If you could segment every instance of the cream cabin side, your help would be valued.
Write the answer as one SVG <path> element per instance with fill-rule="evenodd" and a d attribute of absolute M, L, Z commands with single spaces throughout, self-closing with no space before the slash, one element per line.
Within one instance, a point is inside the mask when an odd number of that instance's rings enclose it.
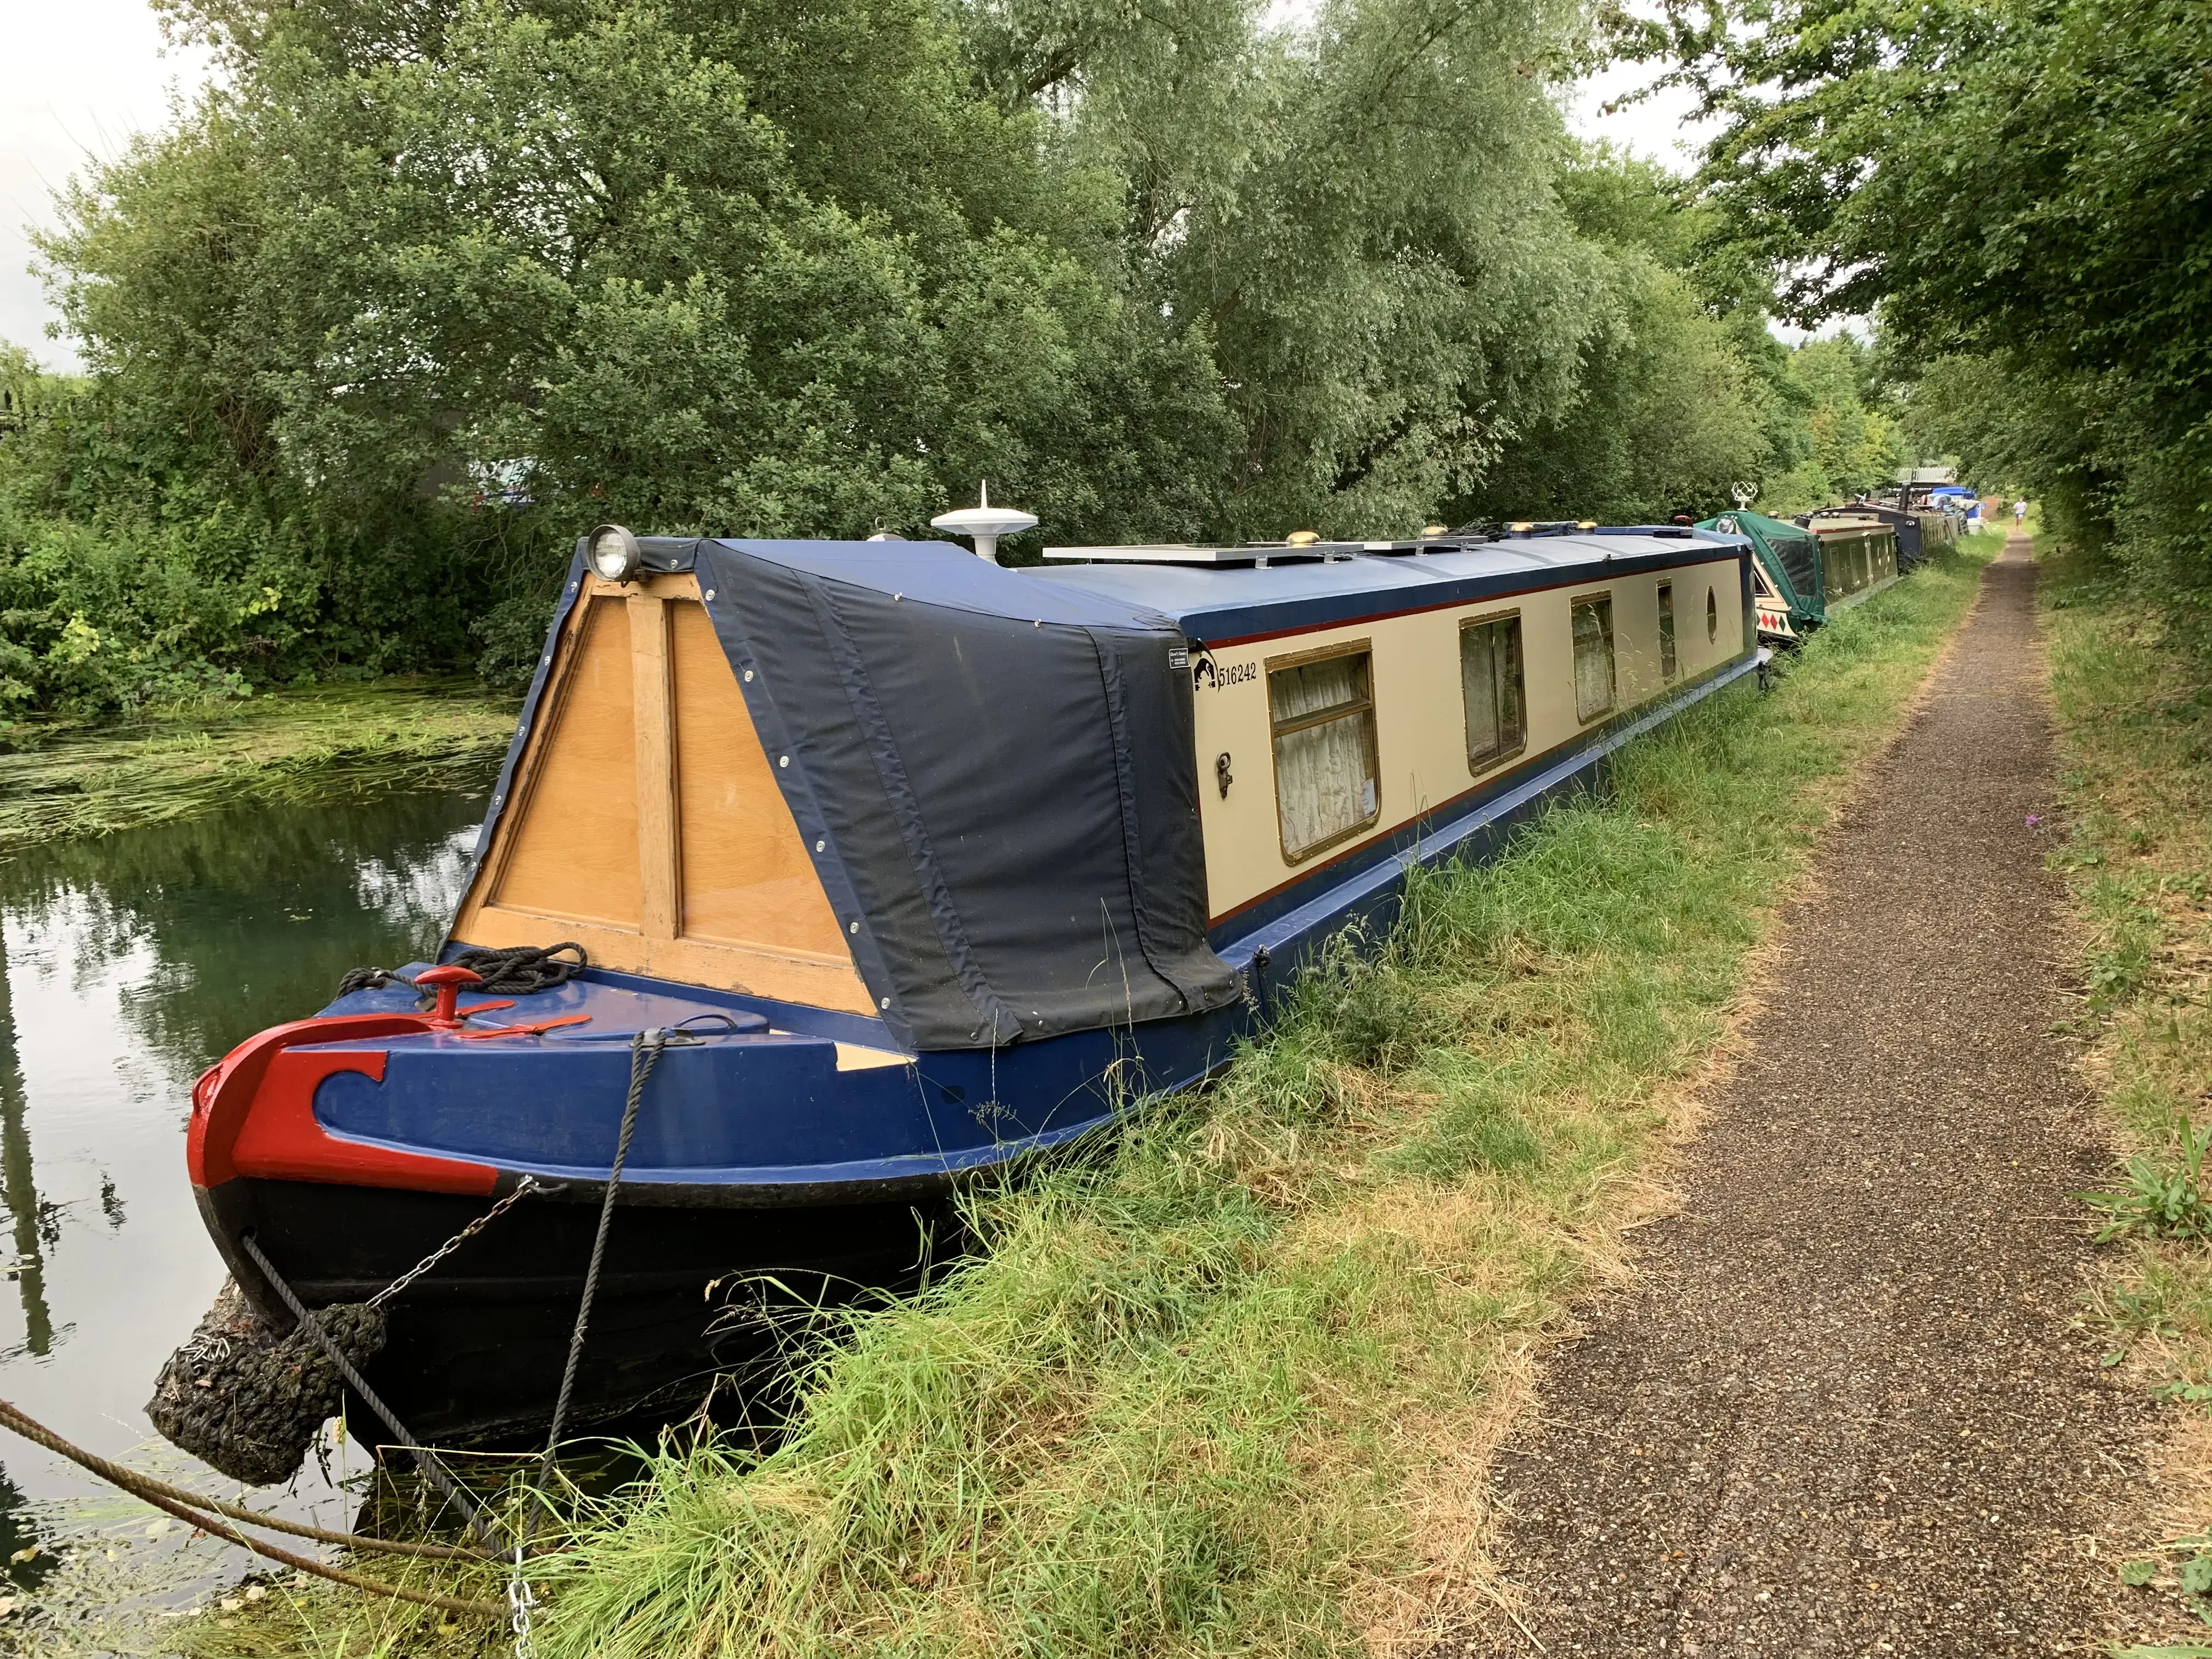
<path fill-rule="evenodd" d="M 1579 579 L 1468 603 L 1376 617 L 1306 631 L 1209 643 L 1196 682 L 1194 732 L 1211 923 L 1217 926 L 1370 844 L 1579 743 L 1612 721 L 1747 652 L 1739 556 L 1729 556 L 1656 572 Z"/>

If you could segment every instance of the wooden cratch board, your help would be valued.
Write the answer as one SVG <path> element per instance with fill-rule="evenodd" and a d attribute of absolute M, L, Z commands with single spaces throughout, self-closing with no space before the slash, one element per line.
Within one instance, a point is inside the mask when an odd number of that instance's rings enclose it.
<path fill-rule="evenodd" d="M 589 575 L 559 639 L 538 720 L 518 766 L 510 803 L 457 918 L 453 937 L 488 947 L 574 938 L 599 966 L 825 1008 L 867 1012 L 872 1006 L 690 573 L 611 584 Z"/>

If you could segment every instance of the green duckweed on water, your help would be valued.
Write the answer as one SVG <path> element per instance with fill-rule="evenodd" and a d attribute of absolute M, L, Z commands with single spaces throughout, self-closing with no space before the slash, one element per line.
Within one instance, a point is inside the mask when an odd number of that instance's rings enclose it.
<path fill-rule="evenodd" d="M 38 842 L 184 818 L 258 799 L 307 804 L 382 792 L 467 786 L 488 781 L 513 732 L 518 700 L 489 693 L 473 679 L 392 679 L 270 693 L 243 702 L 153 713 L 131 724 L 96 726 L 22 722 L 0 725 L 0 854 Z"/>

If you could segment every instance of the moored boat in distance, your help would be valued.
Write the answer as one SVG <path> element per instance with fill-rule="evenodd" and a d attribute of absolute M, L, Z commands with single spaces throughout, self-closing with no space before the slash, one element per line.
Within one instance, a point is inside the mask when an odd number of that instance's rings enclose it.
<path fill-rule="evenodd" d="M 1825 607 L 1829 612 L 1860 602 L 1897 580 L 1900 576 L 1894 527 L 1869 512 L 1856 507 L 1826 509 L 1808 516 L 1805 526 L 1820 544 Z"/>
<path fill-rule="evenodd" d="M 1355 918 L 1385 922 L 1411 864 L 1482 855 L 1548 799 L 1589 780 L 1606 753 L 1760 664 L 1747 538 L 1678 528 L 1534 527 L 1388 542 L 1051 549 L 1044 568 L 1007 569 L 946 542 L 637 538 L 611 526 L 580 545 L 479 839 L 477 867 L 439 957 L 237 1048 L 194 1089 L 189 1168 L 204 1218 L 247 1303 L 273 1330 L 292 1323 L 261 1260 L 310 1308 L 367 1300 L 526 1182 L 520 1200 L 393 1296 L 368 1379 L 420 1437 L 456 1444 L 541 1431 L 550 1413 L 630 1092 L 639 1033 L 662 1033 L 621 1176 L 572 1421 L 696 1404 L 714 1376 L 763 1360 L 785 1310 L 901 1290 L 951 1247 L 956 1188 L 1100 1129 L 1137 1094 L 1191 1086 L 1223 1066 L 1307 954 Z M 590 965 L 547 989 L 486 997 L 456 957 L 557 941 L 579 945 Z"/>
<path fill-rule="evenodd" d="M 1741 536 L 1751 543 L 1755 623 L 1759 638 L 1775 647 L 1795 646 L 1837 611 L 1864 600 L 1899 577 L 1897 527 L 1881 514 L 1862 506 L 1825 509 L 1791 522 L 1742 508 L 1702 522 L 1698 528 L 1716 534 Z"/>

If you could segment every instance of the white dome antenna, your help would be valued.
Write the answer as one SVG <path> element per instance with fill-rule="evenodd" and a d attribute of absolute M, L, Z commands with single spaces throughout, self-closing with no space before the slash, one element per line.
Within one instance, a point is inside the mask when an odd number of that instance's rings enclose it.
<path fill-rule="evenodd" d="M 997 544 L 1000 538 L 1030 529 L 1039 522 L 1034 515 L 1014 509 L 992 507 L 988 501 L 987 480 L 981 486 L 978 507 L 951 511 L 932 519 L 932 527 L 971 538 L 976 556 L 997 563 Z"/>

